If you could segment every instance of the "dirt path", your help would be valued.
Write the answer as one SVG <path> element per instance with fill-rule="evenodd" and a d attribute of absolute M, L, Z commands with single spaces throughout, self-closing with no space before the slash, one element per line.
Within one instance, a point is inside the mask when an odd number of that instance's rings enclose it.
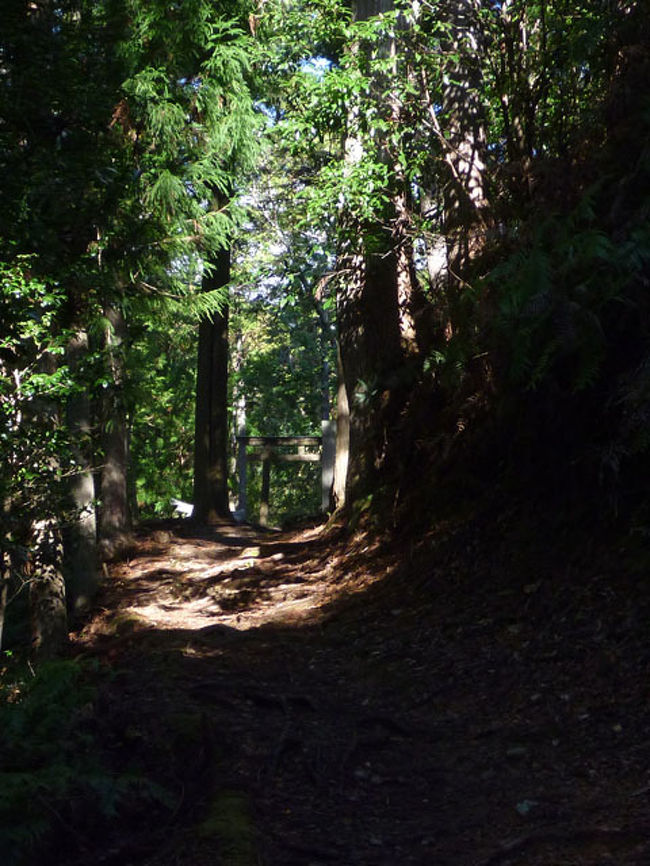
<path fill-rule="evenodd" d="M 316 528 L 277 536 L 229 526 L 195 535 L 188 524 L 179 523 L 141 538 L 131 559 L 112 567 L 101 610 L 76 638 L 78 648 L 106 659 L 117 672 L 107 700 L 117 756 L 143 767 L 168 753 L 168 765 L 152 768 L 173 796 L 164 827 L 125 827 L 101 858 L 101 863 L 196 866 L 204 864 L 290 866 L 434 864 L 440 866 L 650 864 L 650 760 L 647 680 L 649 656 L 642 626 L 649 608 L 627 604 L 625 590 L 603 575 L 589 591 L 539 562 L 536 574 L 505 573 L 502 563 L 476 562 L 463 537 L 415 549 L 413 544 L 383 549 L 362 538 L 334 544 Z"/>

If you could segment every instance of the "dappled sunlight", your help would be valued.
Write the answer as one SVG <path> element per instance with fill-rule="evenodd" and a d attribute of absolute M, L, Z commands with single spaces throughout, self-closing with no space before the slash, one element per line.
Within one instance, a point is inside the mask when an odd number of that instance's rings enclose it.
<path fill-rule="evenodd" d="M 532 548 L 527 560 L 513 562 L 511 539 L 503 538 L 503 524 L 484 527 L 451 521 L 407 539 L 372 538 L 361 531 L 340 537 L 315 529 L 279 534 L 229 529 L 223 544 L 220 527 L 189 538 L 190 527 L 170 527 L 165 535 L 139 537 L 129 560 L 112 565 L 97 615 L 72 641 L 78 651 L 100 657 L 117 677 L 105 702 L 122 749 L 138 754 L 144 743 L 167 756 L 171 729 L 181 800 L 189 798 L 201 822 L 206 812 L 205 766 L 217 785 L 238 792 L 253 805 L 263 862 L 296 866 L 304 863 L 517 864 L 545 866 L 549 863 L 645 862 L 648 847 L 642 794 L 647 792 L 644 704 L 645 633 L 635 627 L 645 618 L 628 604 L 616 561 L 598 558 L 602 576 L 595 583 L 589 561 L 567 581 L 564 558 Z M 187 854 L 185 837 L 160 840 L 158 853 L 146 866 L 217 863 L 214 844 L 197 842 L 204 855 Z M 620 627 L 627 636 L 624 648 L 616 629 L 606 636 L 601 624 L 620 608 Z M 618 699 L 603 705 L 603 689 L 622 675 Z M 624 751 L 625 771 L 612 758 L 612 737 Z M 625 651 L 625 675 L 613 659 Z"/>
<path fill-rule="evenodd" d="M 345 591 L 336 580 L 330 556 L 305 562 L 305 546 L 319 539 L 322 525 L 277 537 L 257 532 L 248 527 L 220 527 L 214 531 L 202 531 L 200 535 L 189 537 L 189 530 L 181 524 L 176 532 L 158 531 L 137 541 L 128 560 L 113 565 L 103 591 L 103 608 L 118 611 L 120 616 L 132 617 L 139 627 L 167 631 L 196 631 L 221 626 L 243 632 L 270 624 L 288 624 L 313 623 L 323 617 L 325 608 Z M 88 631 L 97 634 L 98 622 L 88 625 Z"/>

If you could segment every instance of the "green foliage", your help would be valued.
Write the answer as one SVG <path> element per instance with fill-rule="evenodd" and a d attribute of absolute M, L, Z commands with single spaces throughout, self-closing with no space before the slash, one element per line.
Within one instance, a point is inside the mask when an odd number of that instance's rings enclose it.
<path fill-rule="evenodd" d="M 270 485 L 269 525 L 277 527 L 288 526 L 294 521 L 319 515 L 321 503 L 321 472 L 319 463 L 290 463 L 272 462 Z M 249 463 L 247 493 L 248 491 L 248 518 L 252 523 L 258 520 L 261 497 L 262 477 L 261 462 Z"/>
<path fill-rule="evenodd" d="M 0 728 L 3 746 L 0 755 L 0 841 L 6 866 L 25 866 L 39 857 L 47 859 L 49 851 L 79 851 L 100 829 L 102 823 L 119 817 L 121 810 L 135 798 L 157 806 L 166 801 L 165 792 L 152 782 L 133 774 L 114 775 L 104 762 L 101 743 L 96 738 L 94 702 L 97 696 L 97 669 L 72 661 L 53 662 L 41 665 L 37 672 L 21 668 L 18 660 L 9 657 L 7 663 L 0 663 Z"/>
<path fill-rule="evenodd" d="M 498 344 L 507 348 L 506 373 L 514 384 L 533 387 L 553 376 L 562 387 L 578 391 L 595 384 L 608 349 L 607 320 L 613 304 L 621 304 L 626 287 L 632 284 L 650 257 L 650 235 L 645 228 L 636 230 L 626 243 L 616 243 L 598 224 L 593 207 L 597 189 L 584 195 L 576 209 L 565 216 L 553 216 L 538 225 L 529 243 L 520 245 L 516 252 L 494 269 L 486 281 L 488 290 L 497 292 L 499 314 L 494 323 Z"/>
<path fill-rule="evenodd" d="M 241 360 L 232 377 L 232 389 L 246 398 L 247 435 L 320 435 L 322 397 L 323 359 L 318 320 L 310 306 L 310 296 L 304 293 L 292 296 L 292 302 L 281 305 L 271 296 L 241 307 L 233 316 L 233 327 L 242 334 Z M 271 522 L 277 524 L 295 517 L 316 513 L 320 506 L 320 464 L 273 463 L 271 477 Z M 261 486 L 261 464 L 252 463 L 249 470 L 248 499 L 251 519 L 257 519 Z M 332 348 L 329 344 L 324 347 L 326 360 L 331 360 Z M 310 280 L 309 272 L 305 269 L 305 279 Z M 328 378 L 328 389 L 333 384 Z"/>
<path fill-rule="evenodd" d="M 491 137 L 497 143 L 500 157 L 514 162 L 523 158 L 546 158 L 553 155 L 565 155 L 584 139 L 585 131 L 596 123 L 598 107 L 608 85 L 613 55 L 613 35 L 620 20 L 616 5 L 606 3 L 543 3 L 513 2 L 504 7 L 485 8 L 480 18 L 486 46 L 490 46 L 489 59 L 482 67 L 482 76 L 490 119 Z"/>
<path fill-rule="evenodd" d="M 391 194 L 406 183 L 422 183 L 425 168 L 435 156 L 437 148 L 429 133 L 431 107 L 442 79 L 440 44 L 447 26 L 439 21 L 433 7 L 420 10 L 417 16 L 409 6 L 360 21 L 351 21 L 349 7 L 332 2 L 276 8 L 269 21 L 278 29 L 269 42 L 267 62 L 276 72 L 279 133 L 291 156 L 315 167 L 313 174 L 296 193 L 298 209 L 305 209 L 311 223 L 343 213 L 348 220 L 338 220 L 337 229 L 345 238 L 350 226 L 358 222 L 371 226 L 385 223 L 389 217 Z M 315 55 L 320 43 L 337 47 L 329 53 L 332 63 L 316 67 L 304 62 Z M 290 42 L 286 40 L 287 27 L 292 35 Z"/>
<path fill-rule="evenodd" d="M 57 404 L 74 389 L 68 369 L 60 360 L 65 337 L 55 326 L 65 296 L 58 284 L 47 284 L 31 275 L 32 259 L 18 256 L 12 261 L 0 263 L 0 319 L 4 324 L 0 346 L 0 485 L 10 522 L 20 514 L 22 521 L 54 514 L 63 504 L 56 494 L 62 475 L 75 469 L 67 453 L 67 435 L 57 416 Z"/>
<path fill-rule="evenodd" d="M 330 402 L 335 369 L 334 340 L 335 303 L 331 273 L 334 266 L 334 220 L 324 213 L 316 224 L 310 216 L 301 193 L 314 180 L 315 165 L 305 154 L 293 150 L 277 125 L 270 126 L 259 167 L 246 177 L 249 204 L 246 231 L 240 236 L 234 249 L 231 318 L 231 381 L 232 405 L 245 401 L 247 432 L 251 435 L 320 435 L 324 399 Z M 272 466 L 271 521 L 276 524 L 297 516 L 316 513 L 320 505 L 320 477 L 318 464 L 278 464 Z M 260 465 L 252 463 L 250 469 L 248 491 L 251 519 L 256 519 L 261 483 Z M 315 161 L 326 158 L 324 149 Z"/>
<path fill-rule="evenodd" d="M 121 86 L 125 101 L 116 131 L 133 167 L 133 201 L 140 223 L 150 227 L 151 241 L 142 247 L 146 262 L 138 255 L 140 269 L 144 267 L 150 281 L 167 282 L 179 272 L 170 265 L 183 256 L 199 253 L 205 259 L 228 242 L 238 218 L 234 205 L 216 209 L 212 205 L 216 192 L 228 197 L 233 189 L 233 170 L 246 164 L 254 151 L 255 131 L 258 125 L 249 90 L 251 43 L 240 22 L 206 2 L 197 2 L 177 7 L 131 1 L 129 29 L 119 46 L 128 74 Z M 182 279 L 175 281 L 176 291 L 188 291 Z M 238 11 L 233 3 L 232 15 Z"/>
<path fill-rule="evenodd" d="M 229 244 L 244 212 L 233 197 L 237 172 L 250 164 L 256 150 L 259 121 L 251 96 L 253 43 L 248 31 L 248 8 L 237 1 L 218 5 L 200 0 L 182 3 L 101 0 L 69 0 L 31 10 L 10 0 L 0 39 L 0 187 L 4 196 L 0 222 L 0 253 L 30 252 L 33 277 L 56 291 L 56 313 L 45 318 L 46 293 L 24 301 L 37 307 L 34 317 L 42 343 L 47 332 L 62 333 L 66 327 L 89 331 L 96 348 L 77 363 L 77 382 L 94 397 L 109 393 L 135 417 L 136 439 L 145 422 L 157 428 L 154 440 L 143 436 L 142 464 L 148 467 L 141 483 L 157 501 L 159 485 L 149 464 L 160 437 L 173 448 L 177 435 L 162 432 L 164 415 L 154 418 L 160 370 L 127 370 L 116 383 L 114 357 L 98 348 L 107 330 L 104 309 L 117 305 L 130 321 L 137 343 L 131 355 L 126 343 L 118 352 L 134 365 L 156 358 L 161 332 L 178 315 L 197 317 L 214 312 L 223 302 L 223 292 L 201 294 L 201 276 L 215 250 Z M 64 475 L 69 468 L 63 445 L 62 405 L 69 390 L 64 364 L 55 369 L 30 369 L 20 388 L 26 399 L 28 385 L 34 392 L 32 406 L 47 397 L 58 441 L 49 440 Z M 27 490 L 35 465 L 51 467 L 41 456 L 21 405 L 10 401 L 15 422 L 9 447 L 21 449 L 22 478 L 15 476 L 14 490 Z M 2 309 L 10 338 L 28 339 L 28 319 L 18 303 Z M 188 393 L 193 387 L 174 359 L 171 379 Z M 176 418 L 176 398 L 160 401 Z M 49 340 L 48 356 L 64 347 Z M 14 380 L 0 387 L 15 394 Z M 187 451 L 184 425 L 178 435 Z M 167 458 L 166 448 L 158 448 L 158 459 Z M 107 429 L 114 420 L 101 418 Z"/>
<path fill-rule="evenodd" d="M 383 257 L 400 241 L 419 250 L 412 263 L 426 286 L 425 245 L 447 235 L 454 141 L 463 125 L 472 129 L 487 167 L 485 183 L 492 206 L 484 225 L 465 225 L 466 233 L 488 231 L 487 250 L 461 275 L 444 276 L 428 293 L 439 333 L 427 345 L 422 371 L 449 396 L 462 390 L 476 358 L 488 355 L 511 392 L 553 385 L 568 394 L 593 390 L 611 361 L 624 309 L 645 310 L 639 291 L 648 262 L 645 156 L 608 119 L 604 108 L 629 63 L 641 71 L 641 4 L 561 3 L 480 4 L 476 19 L 454 20 L 447 3 L 399 4 L 380 15 L 357 21 L 343 0 L 274 1 L 255 7 L 247 2 L 72 0 L 31 8 L 9 0 L 0 42 L 0 134 L 2 318 L 0 404 L 3 492 L 18 506 L 60 507 L 51 493 L 74 466 L 68 454 L 60 409 L 76 387 L 120 390 L 130 416 L 139 497 L 145 514 L 166 514 L 171 495 L 189 498 L 193 413 L 194 323 L 224 304 L 225 291 L 201 292 L 202 276 L 216 250 L 233 245 L 233 331 L 242 343 L 230 386 L 246 398 L 250 433 L 318 433 L 323 383 L 332 386 L 334 290 L 347 276 L 335 268 L 352 248 Z M 132 344 L 123 348 L 129 375 L 116 384 L 107 353 L 95 352 L 79 363 L 74 384 L 62 358 L 66 328 L 81 326 L 95 338 L 105 329 L 104 308 L 118 303 L 130 322 Z M 628 418 L 645 417 L 645 360 L 637 354 L 608 397 Z M 313 467 L 277 467 L 281 508 L 306 504 L 317 487 Z M 626 151 L 610 161 L 600 187 L 586 192 L 596 174 L 577 175 L 619 135 Z M 641 86 L 622 88 L 624 109 L 644 139 L 648 114 Z M 460 82 L 486 113 L 468 118 L 450 92 Z M 377 403 L 378 385 L 365 372 L 352 411 Z M 637 211 L 620 226 L 615 210 L 634 197 Z M 633 451 L 641 424 L 620 435 Z"/>
<path fill-rule="evenodd" d="M 192 466 L 194 423 L 194 394 L 196 370 L 196 324 L 190 316 L 171 315 L 160 311 L 155 321 L 149 323 L 134 337 L 129 356 L 129 365 L 132 372 L 132 411 L 131 443 L 133 466 L 139 512 L 144 517 L 171 516 L 172 510 L 171 497 L 188 501 L 192 500 Z"/>

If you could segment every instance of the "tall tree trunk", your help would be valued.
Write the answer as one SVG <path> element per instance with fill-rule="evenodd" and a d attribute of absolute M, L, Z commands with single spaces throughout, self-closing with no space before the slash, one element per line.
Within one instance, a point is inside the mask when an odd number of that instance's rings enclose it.
<path fill-rule="evenodd" d="M 402 350 L 406 359 L 414 360 L 419 353 L 420 344 L 428 342 L 428 334 L 422 332 L 422 315 L 426 302 L 418 283 L 414 262 L 413 238 L 415 233 L 413 217 L 412 186 L 407 176 L 404 163 L 397 151 L 386 147 L 383 159 L 390 164 L 394 180 L 394 187 L 391 198 L 391 235 L 395 256 L 399 328 Z M 400 58 L 399 53 L 398 32 L 404 34 L 419 16 L 420 6 L 413 2 L 409 15 L 402 13 L 398 15 L 395 31 L 391 34 L 387 48 L 388 54 L 391 59 L 391 75 L 385 85 L 389 93 L 390 120 L 392 129 L 401 130 L 408 123 L 402 98 L 394 83 L 400 78 L 406 78 L 413 87 L 417 86 L 417 75 L 408 55 Z M 382 0 L 381 7 L 395 8 L 393 2 Z"/>
<path fill-rule="evenodd" d="M 389 190 L 390 204 L 383 220 L 377 219 L 372 227 L 362 225 L 349 217 L 343 219 L 348 240 L 339 258 L 339 272 L 343 274 L 337 296 L 337 318 L 342 376 L 349 414 L 348 495 L 361 495 L 373 485 L 376 474 L 384 468 L 394 425 L 402 399 L 399 384 L 404 375 L 407 358 L 416 351 L 415 329 L 412 305 L 414 282 L 412 267 L 412 252 L 408 236 L 405 190 L 397 174 L 395 185 Z M 345 159 L 350 171 L 363 155 L 364 143 L 356 133 L 362 108 L 352 105 L 347 119 L 350 132 L 345 145 Z M 392 0 L 356 0 L 355 20 L 365 20 L 393 8 Z M 371 82 L 378 103 L 385 98 L 386 80 Z M 390 120 L 394 121 L 401 108 L 396 100 L 389 99 Z M 336 473 L 336 499 L 341 499 L 341 479 L 339 469 Z M 392 162 L 392 156 L 382 148 L 376 158 Z M 390 41 L 378 50 L 395 54 L 394 43 Z M 343 454 L 345 430 L 339 432 L 339 448 Z M 340 400 L 340 410 L 345 406 L 345 400 Z"/>
<path fill-rule="evenodd" d="M 319 285 L 314 296 L 314 305 L 319 319 L 319 341 L 321 360 L 321 439 L 322 443 L 321 454 L 321 511 L 326 512 L 331 510 L 334 498 L 333 490 L 335 474 L 336 450 L 336 424 L 331 418 L 330 369 L 330 356 L 334 334 L 329 315 L 322 301 L 322 290 Z"/>
<path fill-rule="evenodd" d="M 3 636 L 6 612 L 8 601 L 9 586 L 11 577 L 11 557 L 5 537 L 0 537 L 0 652 L 3 648 Z"/>
<path fill-rule="evenodd" d="M 245 387 L 241 379 L 236 378 L 233 400 L 234 411 L 233 416 L 233 441 L 232 445 L 234 458 L 234 472 L 238 480 L 237 519 L 244 520 L 247 516 L 247 470 L 246 447 L 238 441 L 238 437 L 244 437 L 247 433 L 247 408 Z M 233 360 L 233 372 L 237 378 L 243 365 L 244 352 L 243 335 L 239 330 L 235 342 L 235 352 Z"/>
<path fill-rule="evenodd" d="M 340 354 L 349 415 L 348 493 L 352 496 L 361 495 L 372 486 L 377 473 L 383 466 L 387 450 L 395 389 L 404 363 L 399 322 L 395 252 L 389 251 L 381 255 L 375 252 L 355 251 L 340 262 L 347 277 L 339 289 L 337 302 Z"/>
<path fill-rule="evenodd" d="M 32 649 L 36 657 L 40 659 L 53 657 L 63 649 L 68 640 L 65 584 L 62 571 L 63 547 L 60 531 L 53 517 L 33 523 L 31 552 L 32 560 L 32 571 L 29 594 L 32 630 Z"/>
<path fill-rule="evenodd" d="M 481 0 L 445 0 L 440 11 L 450 25 L 450 37 L 446 47 L 451 58 L 443 94 L 443 110 L 446 123 L 447 161 L 450 171 L 444 188 L 445 208 L 445 232 L 447 241 L 452 313 L 454 317 L 455 300 L 464 286 L 471 263 L 485 245 L 485 217 L 488 205 L 485 187 L 486 134 L 484 112 L 479 92 L 481 81 L 481 67 L 479 53 L 483 41 L 480 23 Z"/>
<path fill-rule="evenodd" d="M 63 532 L 64 550 L 64 570 L 68 608 L 73 613 L 87 608 L 95 594 L 98 584 L 97 551 L 97 534 L 94 479 L 91 456 L 92 436 L 91 403 L 87 392 L 79 392 L 70 397 L 66 409 L 66 418 L 73 455 L 77 468 L 69 483 L 69 495 L 73 512 L 73 519 Z M 80 328 L 70 339 L 67 350 L 67 361 L 73 376 L 78 370 L 80 364 L 89 351 L 88 333 Z"/>
<path fill-rule="evenodd" d="M 336 448 L 333 487 L 333 506 L 338 509 L 344 507 L 346 500 L 346 490 L 348 471 L 350 440 L 350 415 L 341 357 L 340 347 L 337 342 L 337 378 L 336 431 Z"/>
<path fill-rule="evenodd" d="M 227 402 L 228 390 L 228 306 L 225 302 L 220 311 L 199 324 L 195 427 L 194 488 L 194 518 L 203 523 L 211 523 L 230 518 L 228 491 L 228 462 L 227 458 L 228 436 Z M 227 285 L 230 278 L 230 251 L 225 249 L 218 254 L 211 274 L 204 277 L 203 286 L 207 292 Z"/>
<path fill-rule="evenodd" d="M 321 420 L 325 422 L 329 421 L 331 416 L 330 372 L 330 354 L 334 339 L 334 333 L 328 312 L 323 303 L 321 293 L 318 288 L 313 300 L 319 323 L 319 344 L 321 360 Z"/>
<path fill-rule="evenodd" d="M 123 311 L 118 304 L 107 304 L 104 313 L 107 324 L 104 335 L 104 344 L 110 376 L 110 383 L 103 396 L 103 412 L 102 439 L 103 461 L 100 486 L 101 501 L 99 535 L 103 550 L 110 553 L 113 540 L 120 537 L 130 529 L 131 523 L 129 510 L 128 483 L 129 459 L 127 410 L 125 393 L 126 377 L 125 353 L 127 338 L 127 326 Z"/>

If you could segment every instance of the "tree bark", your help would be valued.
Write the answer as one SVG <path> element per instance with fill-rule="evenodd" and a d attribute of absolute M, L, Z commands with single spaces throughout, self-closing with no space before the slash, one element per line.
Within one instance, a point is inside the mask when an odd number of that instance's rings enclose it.
<path fill-rule="evenodd" d="M 230 518 L 228 491 L 228 426 L 227 409 L 228 387 L 228 305 L 225 301 L 220 311 L 200 323 L 199 332 L 196 396 L 195 430 L 194 491 L 194 518 L 203 523 L 214 523 Z M 209 291 L 227 286 L 230 278 L 230 250 L 224 249 L 217 255 L 212 272 L 204 277 L 203 289 Z"/>
<path fill-rule="evenodd" d="M 323 290 L 330 279 L 329 275 L 320 281 L 313 296 L 314 307 L 318 316 L 319 328 L 319 341 L 321 360 L 321 429 L 322 445 L 321 458 L 322 472 L 321 511 L 326 512 L 336 507 L 334 493 L 336 453 L 336 422 L 332 421 L 331 390 L 330 378 L 331 374 L 330 359 L 332 347 L 338 351 L 335 334 L 329 314 L 323 302 Z"/>
<path fill-rule="evenodd" d="M 247 519 L 247 469 L 246 446 L 238 442 L 238 437 L 246 437 L 247 429 L 247 412 L 246 393 L 243 381 L 237 377 L 234 391 L 233 434 L 232 444 L 234 459 L 234 471 L 238 480 L 237 520 L 241 521 Z M 243 363 L 244 350 L 242 334 L 239 330 L 235 342 L 235 352 L 233 360 L 233 371 L 236 377 L 240 373 Z"/>
<path fill-rule="evenodd" d="M 364 251 L 356 251 L 342 260 L 341 265 L 346 277 L 338 293 L 337 302 L 340 354 L 349 415 L 349 441 L 347 497 L 361 495 L 372 487 L 377 473 L 383 466 L 390 435 L 389 425 L 395 390 L 404 362 L 399 321 L 395 256 L 392 251 L 382 254 Z"/>
<path fill-rule="evenodd" d="M 373 487 L 376 475 L 385 465 L 394 425 L 402 399 L 400 383 L 405 376 L 408 359 L 417 352 L 412 304 L 414 289 L 411 246 L 408 237 L 408 219 L 406 193 L 399 172 L 394 172 L 394 186 L 389 190 L 390 204 L 383 220 L 379 217 L 372 226 L 363 225 L 352 217 L 344 217 L 342 221 L 347 237 L 346 245 L 340 253 L 338 270 L 342 274 L 337 295 L 337 318 L 342 378 L 347 404 L 349 423 L 348 476 L 346 498 L 354 497 Z M 352 105 L 348 117 L 349 134 L 345 144 L 345 160 L 350 169 L 363 155 L 364 142 L 357 132 L 362 107 Z M 392 0 L 358 0 L 354 7 L 355 19 L 360 21 L 393 9 Z M 347 430 L 344 422 L 338 436 L 338 449 L 342 457 L 337 463 L 335 495 L 338 504 L 342 499 L 341 475 Z M 382 77 L 371 82 L 371 89 L 378 104 L 386 100 L 385 89 L 391 85 Z M 394 124 L 399 118 L 400 106 L 397 98 L 388 97 L 389 120 Z M 392 155 L 382 146 L 376 158 L 392 163 Z M 395 59 L 395 44 L 391 41 L 377 50 L 392 53 Z M 339 410 L 344 409 L 345 401 L 339 400 Z"/>
<path fill-rule="evenodd" d="M 486 134 L 484 112 L 479 93 L 481 70 L 479 55 L 482 38 L 479 15 L 481 5 L 480 0 L 446 0 L 441 6 L 441 12 L 450 25 L 450 37 L 447 49 L 452 58 L 443 93 L 443 107 L 448 145 L 446 160 L 450 170 L 444 189 L 445 211 L 445 232 L 447 240 L 449 280 L 453 314 L 453 299 L 463 287 L 470 264 L 485 245 L 485 216 L 488 204 L 485 189 Z"/>
<path fill-rule="evenodd" d="M 30 605 L 32 632 L 32 651 L 39 660 L 53 657 L 63 649 L 68 640 L 65 584 L 62 571 L 63 549 L 61 534 L 53 518 L 34 522 L 32 529 L 32 574 L 30 582 Z"/>
<path fill-rule="evenodd" d="M 3 648 L 3 636 L 5 619 L 8 602 L 8 595 L 11 576 L 11 560 L 10 553 L 5 543 L 5 539 L 0 539 L 0 652 Z"/>
<path fill-rule="evenodd" d="M 127 339 L 127 326 L 123 311 L 118 304 L 107 304 L 104 313 L 107 324 L 104 335 L 104 345 L 110 377 L 110 383 L 103 396 L 103 418 L 102 431 L 103 463 L 101 473 L 100 490 L 101 506 L 100 511 L 99 534 L 102 548 L 108 553 L 112 540 L 128 532 L 132 524 L 129 511 L 128 482 L 129 458 L 127 409 L 125 396 L 126 368 L 124 355 Z"/>
<path fill-rule="evenodd" d="M 343 372 L 340 349 L 337 342 L 337 395 L 336 418 L 336 449 L 333 488 L 333 504 L 336 509 L 342 508 L 346 501 L 346 489 L 348 470 L 350 439 L 350 414 Z"/>
<path fill-rule="evenodd" d="M 73 520 L 63 531 L 64 553 L 64 572 L 66 583 L 66 594 L 68 607 L 71 612 L 78 612 L 87 608 L 95 595 L 98 585 L 97 550 L 97 534 L 94 478 L 91 459 L 92 433 L 91 402 L 87 391 L 70 396 L 66 409 L 66 418 L 70 436 L 71 447 L 77 468 L 69 483 L 69 497 L 73 512 Z M 87 331 L 79 329 L 69 341 L 67 352 L 68 365 L 73 375 L 78 371 L 80 363 L 87 354 L 89 348 Z"/>

